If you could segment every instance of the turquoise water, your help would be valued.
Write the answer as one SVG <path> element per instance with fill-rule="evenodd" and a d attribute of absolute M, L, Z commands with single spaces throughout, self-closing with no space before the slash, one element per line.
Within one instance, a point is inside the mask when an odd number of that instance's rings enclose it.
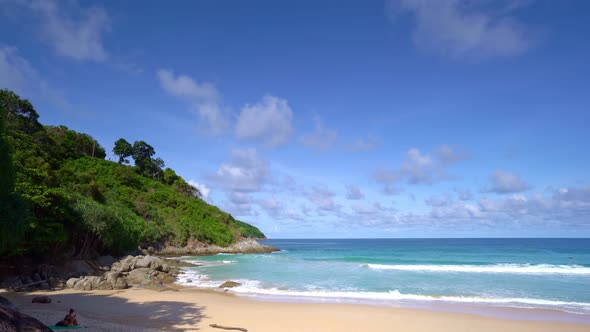
<path fill-rule="evenodd" d="M 181 284 L 203 287 L 216 287 L 226 280 L 238 281 L 243 284 L 232 292 L 256 295 L 319 300 L 401 305 L 409 303 L 441 303 L 491 306 L 553 309 L 590 316 L 590 239 L 357 239 L 331 240 L 268 240 L 263 243 L 282 249 L 279 253 L 263 255 L 218 255 L 202 257 L 184 257 L 189 261 L 198 261 L 202 266 L 189 269 L 179 280 Z"/>

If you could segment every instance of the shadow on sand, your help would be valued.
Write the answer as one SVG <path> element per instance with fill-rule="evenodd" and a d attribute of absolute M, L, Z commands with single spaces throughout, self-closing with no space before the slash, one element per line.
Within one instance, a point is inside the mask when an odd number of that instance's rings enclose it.
<path fill-rule="evenodd" d="M 105 294 L 87 293 L 82 292 L 70 294 L 64 294 L 48 292 L 18 293 L 4 293 L 3 295 L 26 309 L 52 310 L 61 313 L 58 317 L 63 317 L 69 308 L 74 308 L 77 312 L 81 322 L 84 326 L 83 318 L 141 328 L 145 328 L 174 331 L 198 330 L 200 321 L 204 318 L 203 312 L 205 307 L 191 303 L 175 301 L 150 301 L 145 303 L 131 302 L 124 298 L 115 296 L 119 292 L 105 291 Z M 52 304 L 31 304 L 32 298 L 40 295 L 48 295 L 52 300 Z M 175 325 L 187 326 L 187 328 L 174 328 Z M 47 324 L 54 324 L 54 322 L 43 322 Z M 156 299 L 158 292 L 154 292 Z"/>

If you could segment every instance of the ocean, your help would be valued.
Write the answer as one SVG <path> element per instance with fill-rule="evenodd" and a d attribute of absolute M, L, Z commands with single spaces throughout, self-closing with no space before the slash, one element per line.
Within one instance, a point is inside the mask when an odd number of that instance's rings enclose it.
<path fill-rule="evenodd" d="M 231 292 L 273 300 L 358 303 L 395 306 L 439 308 L 504 308 L 508 307 L 546 309 L 571 314 L 590 322 L 590 239 L 332 239 L 280 240 L 265 240 L 263 243 L 282 249 L 279 253 L 244 255 L 219 254 L 214 256 L 184 257 L 187 261 L 201 264 L 201 266 L 187 268 L 185 274 L 181 275 L 178 282 L 188 286 L 216 288 L 225 281 L 232 280 L 242 284 Z"/>

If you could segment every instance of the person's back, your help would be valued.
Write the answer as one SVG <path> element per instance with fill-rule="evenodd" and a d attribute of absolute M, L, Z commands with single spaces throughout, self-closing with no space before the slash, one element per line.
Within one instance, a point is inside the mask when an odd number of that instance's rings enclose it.
<path fill-rule="evenodd" d="M 63 320 L 57 323 L 56 326 L 78 326 L 78 323 L 76 318 L 76 314 L 74 310 L 75 309 L 70 309 L 69 313 L 65 316 Z"/>

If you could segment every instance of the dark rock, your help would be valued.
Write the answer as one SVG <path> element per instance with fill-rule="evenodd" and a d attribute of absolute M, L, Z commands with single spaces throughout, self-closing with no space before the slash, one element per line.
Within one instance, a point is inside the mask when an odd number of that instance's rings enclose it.
<path fill-rule="evenodd" d="M 11 302 L 7 299 L 1 296 L 0 297 L 0 306 L 12 307 L 13 306 Z"/>
<path fill-rule="evenodd" d="M 98 265 L 99 265 L 102 267 L 106 267 L 110 268 L 116 261 L 117 260 L 113 257 L 109 255 L 105 256 L 100 256 L 97 260 Z"/>
<path fill-rule="evenodd" d="M 240 283 L 232 281 L 227 281 L 225 282 L 218 287 L 221 288 L 231 288 L 236 287 L 241 285 Z"/>
<path fill-rule="evenodd" d="M 47 304 L 52 302 L 51 298 L 50 298 L 47 296 L 37 296 L 32 299 L 32 303 L 40 303 Z"/>
<path fill-rule="evenodd" d="M 31 278 L 33 282 L 37 282 L 42 280 L 41 276 L 37 273 L 34 273 L 31 277 Z"/>
<path fill-rule="evenodd" d="M 50 285 L 46 282 L 45 282 L 38 284 L 38 288 L 42 290 L 47 290 L 51 289 Z"/>
<path fill-rule="evenodd" d="M 48 327 L 36 319 L 25 314 L 19 312 L 8 307 L 0 306 L 0 331 L 10 331 L 43 332 L 53 332 Z"/>
<path fill-rule="evenodd" d="M 25 285 L 33 283 L 33 281 L 30 277 L 26 276 L 22 276 L 21 278 L 23 286 L 24 285 Z"/>
<path fill-rule="evenodd" d="M 187 283 L 191 283 L 194 281 L 191 279 L 187 279 L 186 281 Z"/>
<path fill-rule="evenodd" d="M 82 260 L 75 260 L 71 262 L 70 263 L 68 267 L 68 268 L 72 271 L 82 276 L 91 275 L 94 273 L 94 270 L 86 261 Z"/>

